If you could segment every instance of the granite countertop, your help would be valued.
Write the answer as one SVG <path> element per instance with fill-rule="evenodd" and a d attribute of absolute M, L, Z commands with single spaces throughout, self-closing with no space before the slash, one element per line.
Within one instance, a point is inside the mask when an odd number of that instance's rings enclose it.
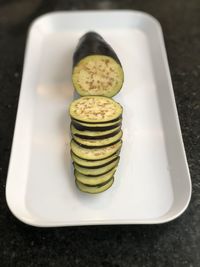
<path fill-rule="evenodd" d="M 143 267 L 174 267 L 196 267 L 200 266 L 200 133 L 199 121 L 200 115 L 200 92 L 199 88 L 200 80 L 200 0 L 192 0 L 188 1 L 178 0 L 161 1 L 155 0 L 150 1 L 130 0 L 104 0 L 100 1 L 86 0 L 51 0 L 47 1 L 43 0 L 0 0 L 0 7 L 0 266 L 17 266 L 21 267 L 40 266 L 84 266 L 132 267 L 136 266 Z M 57 228 L 49 229 L 35 228 L 24 224 L 13 217 L 7 206 L 5 198 L 5 186 L 12 139 L 17 108 L 22 72 L 25 43 L 28 26 L 34 18 L 47 12 L 61 10 L 82 10 L 84 9 L 133 9 L 145 11 L 156 17 L 160 22 L 163 28 L 171 73 L 184 142 L 193 184 L 193 192 L 191 202 L 185 213 L 179 218 L 172 222 L 161 225 L 131 226 L 102 226 Z"/>

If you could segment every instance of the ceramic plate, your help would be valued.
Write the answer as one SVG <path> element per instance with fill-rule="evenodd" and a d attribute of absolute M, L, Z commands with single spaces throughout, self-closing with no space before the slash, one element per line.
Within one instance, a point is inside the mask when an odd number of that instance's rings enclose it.
<path fill-rule="evenodd" d="M 172 220 L 181 214 L 186 208 L 189 202 L 191 194 L 191 182 L 184 149 L 163 38 L 162 31 L 158 21 L 148 14 L 132 11 L 87 11 L 85 12 L 59 12 L 47 14 L 35 20 L 30 29 L 28 37 L 21 90 L 7 182 L 6 195 L 8 205 L 13 214 L 23 222 L 36 226 L 57 226 L 107 224 L 146 224 L 161 223 Z M 68 109 L 75 96 L 71 80 L 72 58 L 75 47 L 79 38 L 88 30 L 94 30 L 101 34 L 111 45 L 118 55 L 124 68 L 125 80 L 122 91 L 114 98 L 124 106 L 123 127 L 123 144 L 120 163 L 115 176 L 115 181 L 112 187 L 105 192 L 97 195 L 89 195 L 81 192 L 75 187 L 70 151 L 70 119 L 68 113 Z"/>

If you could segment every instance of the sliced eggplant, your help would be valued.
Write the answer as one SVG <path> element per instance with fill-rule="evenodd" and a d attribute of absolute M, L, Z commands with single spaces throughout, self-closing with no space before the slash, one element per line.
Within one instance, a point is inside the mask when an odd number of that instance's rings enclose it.
<path fill-rule="evenodd" d="M 119 59 L 113 49 L 98 33 L 94 32 L 89 32 L 84 35 L 80 39 L 75 51 L 73 58 L 73 68 L 72 79 L 74 86 L 77 91 L 81 96 L 90 95 L 99 95 L 111 97 L 119 92 L 123 84 L 124 79 L 124 75 L 122 67 Z"/>
<path fill-rule="evenodd" d="M 98 185 L 104 183 L 105 183 L 111 179 L 115 173 L 116 171 L 116 167 L 115 167 L 105 174 L 100 175 L 98 176 L 94 176 L 94 177 L 82 174 L 76 170 L 75 170 L 74 174 L 76 179 L 80 182 L 84 184 L 92 186 L 94 185 Z"/>
<path fill-rule="evenodd" d="M 94 132 L 99 131 L 104 131 L 112 129 L 114 129 L 119 126 L 121 126 L 122 121 L 121 119 L 115 122 L 108 123 L 102 124 L 93 124 L 81 123 L 75 120 L 73 120 L 71 121 L 72 125 L 74 125 L 75 128 L 79 130 L 83 130 L 96 131 Z"/>
<path fill-rule="evenodd" d="M 74 140 L 81 145 L 87 146 L 90 147 L 99 147 L 109 145 L 114 143 L 120 140 L 122 136 L 122 129 L 121 131 L 112 137 L 107 138 L 98 140 L 89 139 L 85 139 L 77 137 L 74 135 L 72 135 Z"/>
<path fill-rule="evenodd" d="M 113 155 L 105 159 L 100 160 L 96 160 L 94 161 L 82 159 L 78 157 L 71 151 L 71 156 L 73 161 L 80 166 L 83 167 L 91 168 L 102 167 L 114 161 L 118 158 L 119 158 L 119 151 L 117 152 Z"/>
<path fill-rule="evenodd" d="M 69 111 L 70 115 L 73 120 L 77 120 L 78 122 L 93 123 L 102 123 L 115 122 L 118 117 L 120 120 L 123 110 L 121 106 L 121 105 L 112 99 L 106 97 L 98 96 L 85 96 L 73 101 L 70 106 Z"/>
<path fill-rule="evenodd" d="M 83 167 L 80 166 L 75 163 L 74 162 L 74 167 L 79 173 L 90 176 L 96 176 L 100 175 L 105 174 L 118 165 L 119 159 L 118 157 L 116 160 L 102 167 L 91 168 Z"/>
<path fill-rule="evenodd" d="M 104 127 L 102 128 L 109 126 L 115 126 L 115 127 L 121 124 L 122 120 L 123 119 L 119 119 L 116 121 L 109 122 L 103 123 L 94 123 L 90 124 L 92 123 L 81 122 L 74 119 L 72 119 L 72 124 L 76 124 L 75 125 L 77 124 L 81 126 L 88 127 L 92 129 L 93 128 Z"/>
<path fill-rule="evenodd" d="M 122 145 L 122 141 L 121 140 L 116 143 L 112 145 L 101 148 L 94 148 L 90 149 L 84 148 L 79 145 L 72 139 L 71 142 L 71 149 L 74 154 L 79 157 L 88 160 L 97 160 L 104 159 L 109 157 L 115 153 L 120 149 Z"/>
<path fill-rule="evenodd" d="M 113 123 L 121 119 L 122 119 L 122 115 L 119 116 L 119 117 L 110 121 L 100 122 L 88 122 L 75 119 L 74 120 L 71 116 L 71 119 L 81 123 L 85 123 L 89 124 L 89 125 L 98 123 L 99 124 L 110 123 L 114 122 Z"/>
<path fill-rule="evenodd" d="M 81 183 L 77 180 L 75 181 L 77 186 L 79 190 L 85 193 L 95 194 L 100 193 L 105 191 L 111 187 L 114 181 L 114 178 L 110 179 L 106 184 L 99 186 L 89 186 Z"/>
<path fill-rule="evenodd" d="M 111 137 L 115 135 L 121 131 L 121 127 L 119 126 L 113 129 L 105 131 L 90 131 L 84 130 L 86 131 L 81 131 L 77 129 L 71 124 L 71 133 L 77 137 L 85 139 L 89 139 L 96 140 L 103 139 Z"/>

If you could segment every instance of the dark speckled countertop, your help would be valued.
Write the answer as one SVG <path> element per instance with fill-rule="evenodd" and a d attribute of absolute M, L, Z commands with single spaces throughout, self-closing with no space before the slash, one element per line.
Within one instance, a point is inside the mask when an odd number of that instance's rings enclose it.
<path fill-rule="evenodd" d="M 0 267 L 11 266 L 27 267 L 34 266 L 56 266 L 61 267 L 65 266 L 96 267 L 104 266 L 109 267 L 174 267 L 200 267 L 200 136 L 200 128 L 199 124 L 200 112 L 200 18 L 200 0 L 173 0 L 163 1 L 153 0 L 149 1 L 141 0 L 104 0 L 100 1 L 88 0 L 9 0 L 0 0 L 0 263 Z M 35 17 L 47 12 L 61 10 L 83 10 L 85 9 L 133 9 L 145 11 L 156 17 L 160 22 L 163 28 L 177 106 L 189 165 L 193 184 L 193 192 L 191 202 L 186 212 L 179 218 L 172 222 L 163 225 L 131 226 L 103 226 L 42 229 L 25 225 L 13 217 L 7 206 L 5 198 L 5 186 L 12 139 L 17 108 L 22 72 L 25 43 L 28 26 Z"/>

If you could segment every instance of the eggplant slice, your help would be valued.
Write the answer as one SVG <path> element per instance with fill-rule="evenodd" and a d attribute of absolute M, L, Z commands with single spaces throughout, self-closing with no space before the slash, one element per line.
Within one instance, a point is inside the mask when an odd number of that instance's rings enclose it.
<path fill-rule="evenodd" d="M 84 175 L 91 176 L 96 176 L 105 174 L 118 165 L 119 161 L 119 158 L 116 159 L 116 160 L 102 167 L 91 168 L 83 167 L 80 166 L 75 163 L 74 164 L 74 168 L 80 173 Z"/>
<path fill-rule="evenodd" d="M 122 145 L 122 141 L 121 140 L 116 143 L 112 145 L 101 148 L 94 148 L 90 149 L 84 148 L 79 145 L 72 139 L 71 142 L 71 149 L 74 154 L 79 157 L 88 160 L 97 160 L 104 159 L 109 157 L 115 153 L 120 149 Z"/>
<path fill-rule="evenodd" d="M 74 86 L 77 91 L 81 96 L 90 95 L 100 95 L 110 97 L 112 97 L 117 94 L 120 90 L 123 84 L 124 79 L 124 75 L 122 67 L 119 59 L 113 49 L 98 33 L 94 32 L 89 32 L 81 37 L 74 53 L 73 59 L 73 63 L 72 80 Z"/>
<path fill-rule="evenodd" d="M 77 137 L 74 135 L 72 135 L 73 139 L 78 143 L 81 145 L 92 147 L 99 147 L 109 145 L 114 143 L 120 140 L 122 136 L 122 129 L 121 131 L 112 137 L 107 138 L 98 140 L 90 139 L 85 139 Z"/>
<path fill-rule="evenodd" d="M 81 167 L 92 168 L 102 167 L 112 162 L 118 158 L 119 156 L 119 151 L 116 152 L 116 153 L 105 159 L 99 160 L 94 160 L 96 161 L 92 160 L 93 161 L 89 160 L 87 160 L 77 157 L 71 150 L 71 156 L 73 161 Z"/>
<path fill-rule="evenodd" d="M 76 179 L 80 182 L 87 185 L 91 186 L 100 185 L 107 182 L 112 178 L 115 173 L 117 168 L 115 167 L 105 174 L 102 174 L 98 176 L 90 176 L 82 174 L 75 169 L 74 174 Z"/>
<path fill-rule="evenodd" d="M 85 193 L 95 194 L 103 192 L 109 189 L 112 185 L 114 181 L 114 178 L 110 179 L 106 184 L 99 186 L 90 186 L 83 184 L 76 180 L 76 182 L 75 180 L 77 186 L 79 190 Z"/>
<path fill-rule="evenodd" d="M 119 117 L 110 121 L 102 122 L 99 121 L 99 122 L 87 122 L 76 119 L 71 118 L 71 119 L 81 123 L 86 123 L 92 125 L 93 124 L 97 124 L 98 123 L 98 124 L 113 123 L 121 119 L 122 119 L 122 115 L 119 116 Z"/>
<path fill-rule="evenodd" d="M 72 120 L 77 120 L 77 122 L 94 123 L 108 123 L 114 121 L 114 123 L 118 117 L 119 119 L 122 114 L 123 110 L 121 105 L 112 99 L 106 97 L 98 96 L 85 96 L 73 101 L 70 106 L 69 111 Z"/>
<path fill-rule="evenodd" d="M 71 124 L 71 131 L 72 135 L 77 137 L 85 139 L 98 140 L 112 137 L 117 134 L 121 131 L 121 127 L 119 126 L 113 129 L 105 131 L 89 131 L 87 130 L 81 131 L 77 129 Z"/>
<path fill-rule="evenodd" d="M 85 123 L 81 123 L 75 120 L 73 120 L 71 121 L 72 125 L 74 125 L 75 128 L 79 130 L 83 130 L 96 131 L 104 131 L 116 128 L 116 127 L 121 126 L 122 120 L 121 118 L 120 120 L 119 120 L 115 122 L 108 123 L 102 124 L 103 123 L 97 124 L 91 124 Z"/>

